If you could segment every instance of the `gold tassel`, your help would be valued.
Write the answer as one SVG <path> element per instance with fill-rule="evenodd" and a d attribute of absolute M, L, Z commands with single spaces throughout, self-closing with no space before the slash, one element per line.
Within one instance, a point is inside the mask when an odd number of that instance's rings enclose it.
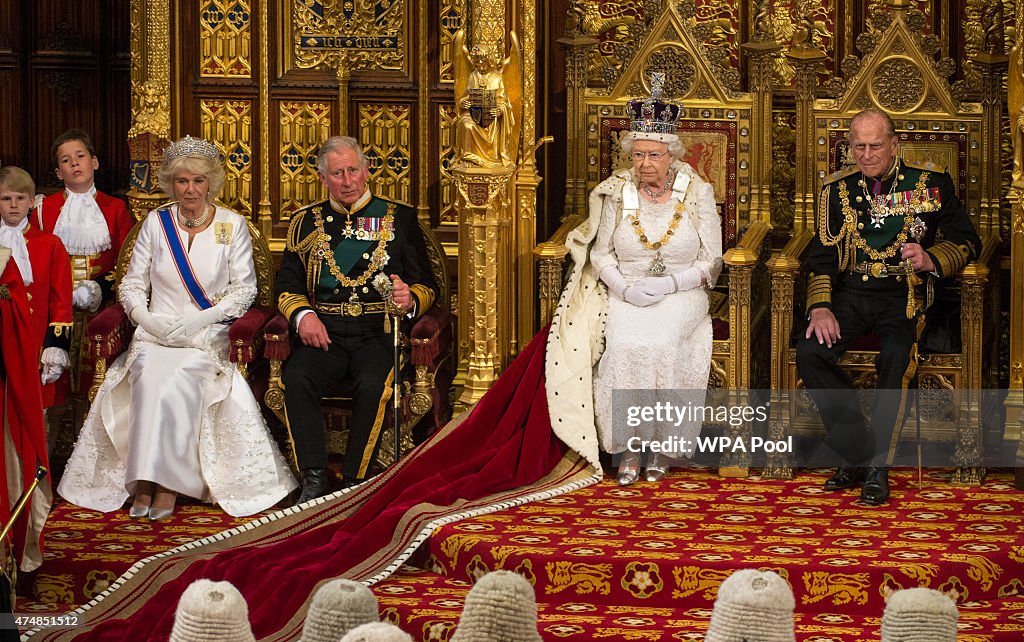
<path fill-rule="evenodd" d="M 386 310 L 384 316 L 384 334 L 391 334 L 391 326 L 390 315 Z"/>
<path fill-rule="evenodd" d="M 912 265 L 909 258 L 903 262 L 907 276 L 906 280 L 907 286 L 907 293 L 906 316 L 908 319 L 912 319 L 916 316 L 918 309 L 916 298 L 916 286 L 922 283 L 922 279 L 913 271 Z"/>

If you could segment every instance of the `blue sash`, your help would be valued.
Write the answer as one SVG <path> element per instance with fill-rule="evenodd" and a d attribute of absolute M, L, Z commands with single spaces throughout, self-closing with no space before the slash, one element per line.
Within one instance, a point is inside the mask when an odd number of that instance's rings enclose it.
<path fill-rule="evenodd" d="M 203 288 L 194 274 L 193 269 L 189 261 L 188 256 L 183 247 L 174 222 L 174 217 L 169 209 L 161 209 L 158 213 L 166 241 L 174 260 L 175 265 L 185 288 L 196 305 L 203 310 L 213 307 Z"/>

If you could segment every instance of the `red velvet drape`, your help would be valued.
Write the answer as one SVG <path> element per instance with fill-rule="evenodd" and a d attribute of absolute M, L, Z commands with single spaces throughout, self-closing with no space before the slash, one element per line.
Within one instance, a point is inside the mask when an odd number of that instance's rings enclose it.
<path fill-rule="evenodd" d="M 401 463 L 394 476 L 346 521 L 309 529 L 270 547 L 234 549 L 191 565 L 185 573 L 162 586 L 159 593 L 129 619 L 102 622 L 79 638 L 87 640 L 161 640 L 169 637 L 179 596 L 195 579 L 229 580 L 241 591 L 248 601 L 254 634 L 259 638 L 275 632 L 296 613 L 319 581 L 338 576 L 375 553 L 391 536 L 407 510 L 424 503 L 445 506 L 530 484 L 547 475 L 563 457 L 564 447 L 551 430 L 544 388 L 544 349 L 547 332 L 545 328 L 533 339 L 462 424 L 420 454 Z"/>

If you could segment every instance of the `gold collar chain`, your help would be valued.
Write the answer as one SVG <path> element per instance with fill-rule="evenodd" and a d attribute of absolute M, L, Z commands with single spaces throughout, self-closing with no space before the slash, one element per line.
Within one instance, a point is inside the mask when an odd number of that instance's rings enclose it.
<path fill-rule="evenodd" d="M 684 208 L 683 201 L 678 201 L 672 219 L 667 229 L 663 235 L 657 242 L 651 243 L 648 238 L 639 219 L 639 209 L 633 214 L 629 216 L 631 224 L 641 243 L 645 248 L 653 250 L 658 250 L 669 243 L 673 234 L 680 223 L 683 216 Z"/>
<path fill-rule="evenodd" d="M 333 249 L 330 244 L 331 237 L 325 233 L 323 219 L 318 208 L 313 210 L 314 223 L 319 236 L 319 249 L 316 254 L 327 262 L 330 272 L 339 282 L 342 286 L 352 288 L 362 286 L 369 280 L 370 276 L 381 270 L 390 258 L 386 250 L 389 235 L 383 234 L 379 235 L 377 246 L 372 252 L 369 265 L 363 273 L 355 279 L 351 279 L 342 273 L 335 260 Z M 389 213 L 384 216 L 382 222 L 382 229 L 393 230 L 394 215 Z"/>

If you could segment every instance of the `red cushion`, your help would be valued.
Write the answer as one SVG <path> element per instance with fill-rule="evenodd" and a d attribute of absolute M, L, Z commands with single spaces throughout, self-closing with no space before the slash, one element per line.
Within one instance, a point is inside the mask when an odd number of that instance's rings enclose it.
<path fill-rule="evenodd" d="M 112 360 L 126 348 L 132 334 L 131 324 L 123 308 L 120 303 L 115 303 L 101 311 L 88 322 L 86 339 L 88 343 L 91 354 L 96 357 Z"/>

